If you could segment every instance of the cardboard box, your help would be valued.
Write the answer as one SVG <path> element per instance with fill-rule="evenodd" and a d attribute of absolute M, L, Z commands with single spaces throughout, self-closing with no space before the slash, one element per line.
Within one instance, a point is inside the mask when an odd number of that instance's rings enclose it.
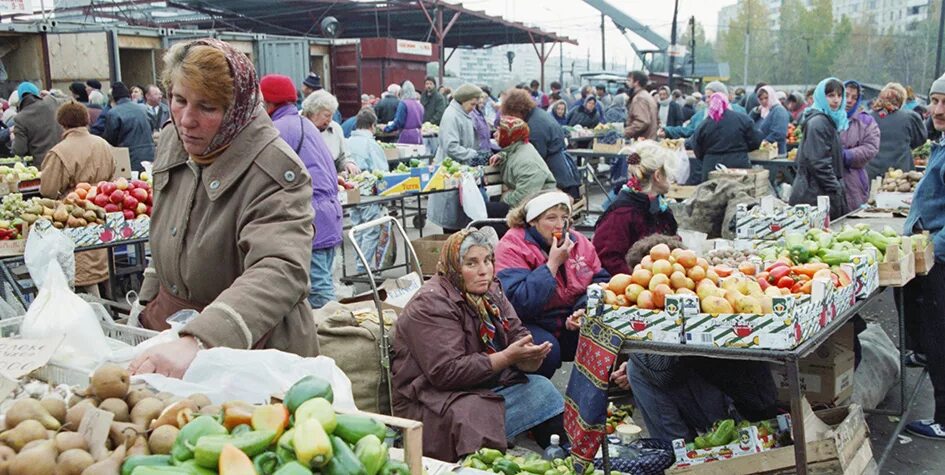
<path fill-rule="evenodd" d="M 787 232 L 795 231 L 802 232 L 815 228 L 827 229 L 829 222 L 829 197 L 818 197 L 818 207 L 804 204 L 775 209 L 773 198 L 769 196 L 762 198 L 761 205 L 750 209 L 744 204 L 737 205 L 735 217 L 736 225 L 736 238 L 741 239 L 751 239 L 774 240 L 780 239 Z"/>
<path fill-rule="evenodd" d="M 395 147 L 391 148 L 382 148 L 384 152 L 385 156 L 387 160 L 398 160 L 400 157 L 400 151 Z"/>
<path fill-rule="evenodd" d="M 627 340 L 654 341 L 679 344 L 683 342 L 683 319 L 681 315 L 698 311 L 698 301 L 693 309 L 692 299 L 686 302 L 676 302 L 678 313 L 677 317 L 671 317 L 667 311 L 640 309 L 636 307 L 622 307 L 605 303 L 601 287 L 595 284 L 590 286 L 587 291 L 588 299 L 587 314 L 599 317 L 606 325 Z M 671 296 L 667 296 L 667 307 L 670 307 Z"/>
<path fill-rule="evenodd" d="M 60 230 L 74 242 L 77 248 L 117 242 L 145 237 L 149 236 L 150 218 L 145 216 L 132 220 L 125 220 L 122 213 L 107 213 L 104 225 L 92 225 L 76 228 L 67 228 Z M 43 219 L 33 224 L 33 228 L 40 229 L 53 226 L 50 221 Z"/>
<path fill-rule="evenodd" d="M 778 157 L 778 148 L 760 148 L 748 153 L 750 160 L 770 160 L 774 159 Z"/>
<path fill-rule="evenodd" d="M 341 205 L 354 204 L 360 203 L 361 192 L 357 189 L 347 189 L 343 191 L 339 191 L 337 196 L 338 200 Z"/>
<path fill-rule="evenodd" d="M 432 275 L 436 273 L 436 269 L 442 247 L 445 241 L 449 238 L 450 234 L 435 234 L 410 241 L 418 257 L 420 266 L 424 275 Z"/>
<path fill-rule="evenodd" d="M 832 405 L 842 405 L 852 396 L 854 377 L 854 331 L 852 322 L 844 326 L 813 353 L 799 362 L 801 386 L 809 402 Z M 772 366 L 772 374 L 778 389 L 778 400 L 784 402 L 790 402 L 790 397 L 786 372 L 783 366 Z"/>
<path fill-rule="evenodd" d="M 388 196 L 400 194 L 416 193 L 421 190 L 421 178 L 418 176 L 413 176 L 411 172 L 405 173 L 392 173 L 384 176 L 383 179 L 378 180 L 376 186 L 377 191 L 380 196 Z"/>
<path fill-rule="evenodd" d="M 124 147 L 111 147 L 112 156 L 115 164 L 115 179 L 121 178 L 132 179 L 129 149 Z"/>
<path fill-rule="evenodd" d="M 409 158 L 427 155 L 427 149 L 426 145 L 408 144 L 400 144 L 396 144 L 396 149 L 398 153 L 399 158 Z"/>
<path fill-rule="evenodd" d="M 612 144 L 606 144 L 599 142 L 599 140 L 595 138 L 593 142 L 592 149 L 593 152 L 604 153 L 608 153 L 617 154 L 624 147 L 625 143 L 623 139 L 618 139 L 616 143 Z"/>
<path fill-rule="evenodd" d="M 423 283 L 423 278 L 418 273 L 412 273 L 396 278 L 386 279 L 378 288 L 378 292 L 381 299 L 381 309 L 386 314 L 388 310 L 392 310 L 398 315 L 400 314 L 407 303 L 420 288 Z M 369 307 L 376 311 L 372 291 L 368 293 L 340 300 L 339 303 L 347 305 L 354 309 L 361 307 Z"/>

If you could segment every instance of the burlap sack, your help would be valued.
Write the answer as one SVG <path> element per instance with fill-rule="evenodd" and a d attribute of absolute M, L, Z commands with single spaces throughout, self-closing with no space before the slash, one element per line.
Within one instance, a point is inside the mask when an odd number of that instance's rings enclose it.
<path fill-rule="evenodd" d="M 734 221 L 737 205 L 742 204 L 746 204 L 750 209 L 753 205 L 757 205 L 760 201 L 759 199 L 751 196 L 746 191 L 738 190 L 729 200 L 723 218 L 721 230 L 721 235 L 723 239 L 733 240 L 736 237 Z"/>
<path fill-rule="evenodd" d="M 355 403 L 360 410 L 377 413 L 390 414 L 389 398 L 387 387 L 386 374 L 380 363 L 380 328 L 376 322 L 364 321 L 359 324 L 352 312 L 353 307 L 330 301 L 324 308 L 313 310 L 320 350 L 319 354 L 333 358 L 336 364 L 350 378 Z M 393 342 L 393 327 L 389 326 L 388 331 L 389 341 Z"/>
<path fill-rule="evenodd" d="M 746 185 L 727 180 L 709 180 L 699 185 L 692 197 L 687 203 L 687 217 L 688 229 L 705 233 L 708 239 L 720 238 L 722 232 L 723 222 L 729 202 L 738 192 L 749 193 Z"/>

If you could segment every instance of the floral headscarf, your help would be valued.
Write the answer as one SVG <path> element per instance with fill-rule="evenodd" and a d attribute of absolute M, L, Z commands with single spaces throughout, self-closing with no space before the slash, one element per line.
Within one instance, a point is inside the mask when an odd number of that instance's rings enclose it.
<path fill-rule="evenodd" d="M 881 91 L 878 98 L 874 102 L 872 108 L 882 117 L 895 112 L 901 108 L 906 100 L 907 92 L 902 86 L 896 83 L 889 83 Z"/>
<path fill-rule="evenodd" d="M 716 122 L 719 122 L 722 118 L 726 110 L 731 108 L 727 95 L 717 92 L 711 95 L 708 102 L 709 102 L 707 114 L 710 118 Z"/>
<path fill-rule="evenodd" d="M 833 81 L 841 82 L 837 78 L 831 77 L 823 80 L 817 85 L 813 97 L 814 101 L 810 108 L 820 111 L 827 115 L 836 125 L 837 131 L 841 132 L 847 129 L 849 125 L 847 115 L 845 109 L 845 89 L 841 87 L 841 97 L 840 104 L 836 110 L 830 108 L 826 95 L 826 86 L 828 82 Z"/>
<path fill-rule="evenodd" d="M 777 91 L 773 87 L 769 86 L 764 86 L 759 90 L 767 92 L 767 98 L 764 103 L 760 103 L 760 114 L 762 118 L 766 118 L 767 116 L 773 108 L 780 104 L 777 95 Z"/>
<path fill-rule="evenodd" d="M 505 148 L 517 142 L 528 143 L 529 139 L 530 130 L 526 122 L 513 116 L 506 115 L 501 117 L 498 127 L 497 143 L 501 148 Z"/>
<path fill-rule="evenodd" d="M 243 129 L 255 119 L 258 113 L 266 111 L 257 109 L 261 103 L 260 91 L 255 69 L 253 64 L 245 54 L 235 49 L 228 43 L 213 38 L 197 39 L 186 46 L 187 49 L 197 45 L 209 46 L 219 50 L 224 54 L 229 65 L 231 75 L 233 82 L 233 94 L 227 107 L 219 130 L 201 156 L 205 157 L 214 154 L 229 145 Z M 172 93 L 169 89 L 168 93 L 169 97 Z"/>
<path fill-rule="evenodd" d="M 505 332 L 509 332 L 510 326 L 508 319 L 501 315 L 499 308 L 494 304 L 488 294 L 478 295 L 467 292 L 465 283 L 462 274 L 462 263 L 461 248 L 464 240 L 474 231 L 470 230 L 461 230 L 451 235 L 444 243 L 437 266 L 437 274 L 446 278 L 456 289 L 460 291 L 466 302 L 475 310 L 480 320 L 479 336 L 486 347 L 486 353 L 491 354 L 496 353 L 498 349 L 494 340 L 497 326 L 501 326 Z"/>

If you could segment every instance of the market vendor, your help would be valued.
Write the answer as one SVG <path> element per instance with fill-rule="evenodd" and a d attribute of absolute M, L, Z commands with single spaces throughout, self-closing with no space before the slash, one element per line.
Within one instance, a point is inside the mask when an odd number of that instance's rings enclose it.
<path fill-rule="evenodd" d="M 56 115 L 57 122 L 64 130 L 62 140 L 49 150 L 43 162 L 40 189 L 42 196 L 53 199 L 61 199 L 67 197 L 79 183 L 95 184 L 101 181 L 111 181 L 116 173 L 110 145 L 102 138 L 88 133 L 89 117 L 87 107 L 75 101 L 70 101 L 59 108 Z M 98 284 L 108 281 L 109 276 L 108 253 L 106 249 L 75 253 L 75 283 L 76 291 L 90 294 L 96 296 L 100 295 Z"/>
<path fill-rule="evenodd" d="M 396 322 L 396 336 L 393 343 L 393 404 L 395 414 L 423 422 L 423 455 L 446 461 L 454 461 L 483 447 L 505 450 L 510 439 L 529 430 L 542 448 L 546 447 L 552 434 L 564 435 L 562 419 L 564 404 L 562 396 L 547 378 L 524 374 L 536 370 L 551 352 L 551 344 L 547 342 L 535 344 L 495 279 L 492 239 L 483 231 L 462 230 L 449 237 L 442 248 L 435 276 L 418 291 Z"/>
<path fill-rule="evenodd" d="M 848 210 L 842 176 L 844 167 L 842 146 L 840 140 L 840 133 L 848 129 L 849 123 L 845 107 L 845 87 L 837 78 L 827 78 L 820 82 L 814 91 L 814 102 L 807 110 L 801 122 L 804 140 L 799 145 L 796 159 L 797 171 L 789 201 L 790 205 L 803 204 L 817 205 L 818 196 L 828 196 L 830 200 L 830 218 L 835 219 L 845 214 Z"/>
<path fill-rule="evenodd" d="M 906 314 L 906 321 L 918 323 L 919 350 L 925 354 L 927 367 L 934 392 L 934 413 L 931 418 L 913 421 L 906 426 L 907 431 L 918 436 L 945 441 L 945 347 L 940 343 L 945 336 L 945 258 L 945 160 L 945 145 L 941 141 L 933 145 L 925 175 L 916 188 L 910 212 L 904 227 L 904 234 L 909 235 L 925 231 L 930 232 L 934 246 L 935 264 L 926 276 L 917 276 L 906 286 L 904 296 L 906 301 L 924 299 L 924 306 L 910 306 L 918 311 L 918 315 Z M 933 82 L 929 95 L 929 106 L 934 128 L 938 131 L 945 131 L 945 74 Z"/>
<path fill-rule="evenodd" d="M 777 93 L 773 87 L 767 85 L 762 87 L 758 93 L 759 107 L 751 115 L 757 124 L 763 141 L 770 143 L 777 144 L 779 156 L 786 153 L 787 128 L 790 121 L 790 114 L 781 103 L 778 98 Z"/>
<path fill-rule="evenodd" d="M 503 236 L 496 249 L 496 269 L 506 295 L 536 342 L 551 342 L 552 351 L 536 372 L 550 378 L 561 365 L 561 361 L 573 361 L 577 345 L 581 321 L 585 312 L 587 288 L 591 283 L 609 281 L 609 274 L 602 268 L 593 244 L 582 233 L 571 230 L 571 199 L 567 194 L 557 191 L 547 191 L 524 201 L 509 213 L 507 223 L 511 229 Z"/>
<path fill-rule="evenodd" d="M 225 347 L 241 349 L 272 348 L 304 356 L 316 356 L 318 348 L 309 302 L 309 269 L 313 236 L 312 182 L 303 163 L 283 140 L 261 104 L 260 89 L 252 62 L 229 44 L 215 39 L 201 39 L 174 44 L 164 57 L 164 83 L 169 93 L 172 123 L 162 129 L 154 170 L 154 203 L 150 232 L 152 259 L 138 296 L 146 306 L 140 317 L 143 326 L 154 331 L 169 328 L 166 319 L 182 309 L 200 312 L 182 327 L 179 340 L 150 347 L 129 365 L 133 373 L 159 373 L 181 378 L 200 348 Z"/>
<path fill-rule="evenodd" d="M 752 121 L 747 115 L 733 109 L 726 95 L 716 91 L 708 99 L 707 117 L 696 130 L 691 140 L 692 148 L 696 158 L 700 161 L 701 173 L 700 183 L 706 181 L 710 172 L 720 165 L 730 168 L 751 168 L 748 153 L 759 148 L 762 139 L 754 128 Z"/>
<path fill-rule="evenodd" d="M 414 86 L 411 81 L 406 80 L 400 88 L 399 96 L 400 100 L 397 105 L 393 121 L 384 128 L 384 133 L 391 133 L 399 131 L 398 143 L 423 145 L 422 129 L 424 110 L 423 106 L 420 102 Z"/>
<path fill-rule="evenodd" d="M 670 176 L 674 175 L 677 161 L 673 151 L 653 141 L 639 141 L 619 152 L 628 156 L 628 171 L 630 178 L 617 195 L 616 199 L 597 221 L 593 242 L 603 267 L 611 275 L 632 273 L 626 261 L 627 252 L 638 240 L 653 234 L 676 235 L 677 223 L 664 195 L 670 191 Z"/>

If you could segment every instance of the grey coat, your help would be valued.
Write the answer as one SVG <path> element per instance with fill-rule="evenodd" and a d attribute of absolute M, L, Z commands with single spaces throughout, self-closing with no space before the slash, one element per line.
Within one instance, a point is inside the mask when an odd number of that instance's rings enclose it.
<path fill-rule="evenodd" d="M 443 114 L 439 131 L 439 146 L 433 163 L 439 164 L 448 156 L 454 161 L 462 163 L 475 159 L 478 155 L 478 145 L 474 130 L 472 117 L 464 111 L 461 105 L 454 100 L 449 105 Z M 428 218 L 435 224 L 447 229 L 461 229 L 469 223 L 469 219 L 462 210 L 458 191 L 430 195 L 428 205 Z"/>
<path fill-rule="evenodd" d="M 803 139 L 799 146 L 796 160 L 797 166 L 797 175 L 794 181 L 789 203 L 792 205 L 801 204 L 817 205 L 817 196 L 830 196 L 830 218 L 835 219 L 847 212 L 847 207 L 842 177 L 843 166 L 842 147 L 837 129 L 832 120 L 822 112 L 810 109 L 802 120 Z"/>
<path fill-rule="evenodd" d="M 870 180 L 878 176 L 882 176 L 889 168 L 911 171 L 914 167 L 912 150 L 926 142 L 927 136 L 927 130 L 920 116 L 913 111 L 901 109 L 882 117 L 874 111 L 871 115 L 878 124 L 881 136 L 879 153 L 866 165 L 868 175 Z"/>
<path fill-rule="evenodd" d="M 41 168 L 43 159 L 49 150 L 59 143 L 62 137 L 63 130 L 56 120 L 57 111 L 60 104 L 53 96 L 49 95 L 42 99 L 29 95 L 25 96 L 29 99 L 24 99 L 25 105 L 21 102 L 20 109 L 14 119 L 15 127 L 14 131 L 13 148 L 14 153 L 19 156 L 33 156 L 33 166 Z"/>
<path fill-rule="evenodd" d="M 118 147 L 128 147 L 132 169 L 136 171 L 144 171 L 142 161 L 154 162 L 155 148 L 151 125 L 146 109 L 139 104 L 133 102 L 129 99 L 123 98 L 107 112 L 103 137 L 112 145 Z"/>

